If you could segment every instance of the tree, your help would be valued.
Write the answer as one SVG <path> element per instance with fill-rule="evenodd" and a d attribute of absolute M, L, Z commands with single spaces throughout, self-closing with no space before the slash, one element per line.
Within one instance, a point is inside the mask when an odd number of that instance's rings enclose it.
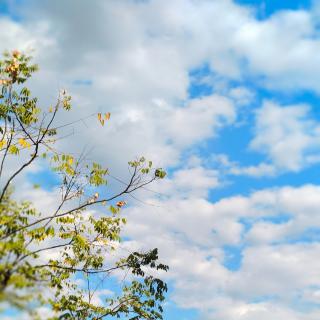
<path fill-rule="evenodd" d="M 55 143 L 59 138 L 58 132 L 59 126 L 55 125 L 56 114 L 71 110 L 71 97 L 64 91 L 60 92 L 55 105 L 46 111 L 38 107 L 37 98 L 33 97 L 25 84 L 37 69 L 36 65 L 31 64 L 31 58 L 20 51 L 6 52 L 0 64 L 0 194 L 0 301 L 20 309 L 27 310 L 36 318 L 36 310 L 38 306 L 49 306 L 55 315 L 49 319 L 96 319 L 127 317 L 131 319 L 162 319 L 162 304 L 167 287 L 163 281 L 155 276 L 153 270 L 168 270 L 167 266 L 159 263 L 157 249 L 146 252 L 133 252 L 112 263 L 111 254 L 119 246 L 121 226 L 127 222 L 120 214 L 121 208 L 126 204 L 122 197 L 165 176 L 165 172 L 161 168 L 153 169 L 152 162 L 142 158 L 129 162 L 130 178 L 121 191 L 108 197 L 104 196 L 109 173 L 108 169 L 97 163 L 88 163 L 84 154 L 77 159 L 70 154 L 58 152 L 55 147 Z M 32 163 L 45 159 L 53 170 L 60 178 L 61 200 L 56 208 L 48 208 L 48 212 L 39 212 L 31 202 L 19 200 L 15 195 L 13 185 L 17 177 L 23 173 Z M 94 298 L 100 279 L 108 277 L 122 270 L 132 275 L 119 287 L 118 294 L 107 298 L 102 305 L 97 305 Z M 100 206 L 105 213 L 89 214 L 86 208 Z M 110 117 L 110 113 L 96 115 L 102 126 Z M 12 159 L 19 159 L 17 167 L 12 168 Z M 47 253 L 54 252 L 58 254 L 53 258 L 49 258 Z"/>

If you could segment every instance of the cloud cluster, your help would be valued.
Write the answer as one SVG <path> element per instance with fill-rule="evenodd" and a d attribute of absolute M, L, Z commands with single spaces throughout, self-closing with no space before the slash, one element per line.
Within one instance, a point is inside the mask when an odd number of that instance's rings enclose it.
<path fill-rule="evenodd" d="M 285 171 L 298 172 L 307 167 L 320 161 L 320 142 L 320 127 L 318 122 L 312 119 L 310 115 L 310 106 L 306 105 L 296 105 L 282 106 L 276 103 L 269 101 L 265 101 L 262 106 L 256 112 L 254 133 L 254 137 L 249 144 L 249 150 L 261 153 L 266 156 L 266 161 L 255 166 L 239 167 L 239 164 L 227 162 L 223 164 L 230 169 L 230 173 L 237 175 L 243 174 L 253 176 L 271 176 Z"/>
<path fill-rule="evenodd" d="M 320 253 L 320 246 L 316 239 L 309 239 L 305 237 L 307 230 L 320 230 L 319 212 L 320 208 L 319 194 L 320 186 L 306 185 L 299 188 L 287 187 L 257 191 L 247 197 L 241 196 L 226 198 L 214 203 L 196 196 L 183 199 L 177 195 L 158 202 L 150 197 L 145 201 L 154 206 L 140 205 L 126 210 L 129 223 L 125 231 L 126 235 L 145 246 L 152 244 L 160 248 L 161 256 L 170 266 L 169 278 L 175 281 L 175 290 L 172 297 L 179 306 L 199 309 L 211 319 L 255 319 L 260 315 L 266 319 L 274 316 L 280 318 L 286 315 L 293 319 L 315 319 L 320 315 L 316 307 L 319 302 L 318 288 L 320 284 L 319 262 L 317 258 Z M 228 267 L 226 261 L 229 257 L 228 247 L 239 251 L 241 262 L 236 269 Z"/>

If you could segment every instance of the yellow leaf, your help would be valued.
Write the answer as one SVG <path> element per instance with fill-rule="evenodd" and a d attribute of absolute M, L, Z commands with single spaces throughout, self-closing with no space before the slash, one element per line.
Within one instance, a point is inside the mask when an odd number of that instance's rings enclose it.
<path fill-rule="evenodd" d="M 98 118 L 98 119 L 102 126 L 104 125 L 104 120 L 102 118 L 102 114 L 100 113 L 97 114 Z"/>
<path fill-rule="evenodd" d="M 23 138 L 19 138 L 18 141 L 18 142 L 23 148 L 27 148 L 25 147 L 29 148 L 30 147 L 30 143 L 29 143 L 24 139 Z"/>
<path fill-rule="evenodd" d="M 9 148 L 9 150 L 8 150 L 10 154 L 15 154 L 15 155 L 19 154 L 19 150 L 15 145 L 11 145 Z"/>
<path fill-rule="evenodd" d="M 111 113 L 109 112 L 105 114 L 105 119 L 108 120 L 110 119 Z"/>
<path fill-rule="evenodd" d="M 6 145 L 6 141 L 5 140 L 1 140 L 0 143 L 0 148 L 2 148 Z"/>
<path fill-rule="evenodd" d="M 22 138 L 20 138 L 19 137 L 18 142 L 23 148 L 25 142 L 26 141 Z"/>

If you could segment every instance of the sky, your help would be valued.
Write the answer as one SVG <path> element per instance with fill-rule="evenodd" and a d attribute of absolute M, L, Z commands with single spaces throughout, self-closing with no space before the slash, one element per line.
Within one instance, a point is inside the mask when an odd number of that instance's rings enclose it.
<path fill-rule="evenodd" d="M 125 176 L 127 161 L 143 154 L 168 171 L 168 178 L 152 186 L 154 192 L 144 191 L 138 194 L 140 201 L 131 200 L 124 212 L 129 221 L 123 232 L 127 245 L 139 248 L 159 247 L 161 259 L 171 267 L 165 278 L 170 287 L 164 319 L 195 320 L 318 320 L 320 315 L 320 110 L 318 106 L 320 90 L 320 3 L 316 1 L 282 0 L 257 1 L 253 0 L 111 0 L 105 1 L 63 0 L 0 0 L 0 50 L 11 49 L 30 50 L 41 69 L 30 84 L 45 106 L 53 102 L 59 89 L 66 88 L 73 97 L 74 111 L 61 121 L 79 119 L 95 112 L 111 112 L 111 123 L 102 128 L 91 124 L 89 120 L 76 127 L 70 142 L 61 141 L 61 148 L 73 147 L 76 153 L 89 146 L 92 157 L 109 166 L 116 177 Z M 55 177 L 43 166 L 28 173 L 21 185 L 21 192 L 34 199 L 39 206 L 47 206 L 54 194 Z M 27 185 L 40 182 L 48 187 L 38 195 L 32 195 Z M 7 319 L 16 319 L 12 313 Z"/>

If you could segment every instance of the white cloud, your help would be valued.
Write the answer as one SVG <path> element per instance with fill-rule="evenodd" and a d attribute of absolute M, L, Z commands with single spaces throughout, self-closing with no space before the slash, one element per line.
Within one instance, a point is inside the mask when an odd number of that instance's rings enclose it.
<path fill-rule="evenodd" d="M 319 155 L 319 146 L 320 128 L 318 124 L 309 118 L 309 107 L 305 105 L 298 105 L 282 107 L 272 102 L 265 102 L 262 107 L 257 112 L 255 133 L 255 137 L 250 144 L 251 149 L 265 153 L 274 164 L 274 165 L 280 169 L 296 171 L 300 170 L 304 166 L 309 164 L 306 155 Z"/>
<path fill-rule="evenodd" d="M 261 164 L 244 167 L 241 167 L 237 164 L 236 164 L 228 169 L 231 174 L 238 175 L 246 175 L 254 177 L 270 176 L 274 176 L 275 175 L 277 170 L 276 169 L 274 165 L 265 163 L 259 163 Z"/>
<path fill-rule="evenodd" d="M 218 171 L 206 169 L 199 165 L 197 166 L 192 166 L 177 170 L 173 174 L 172 180 L 168 178 L 158 182 L 155 186 L 152 187 L 153 190 L 168 197 L 172 197 L 174 195 L 185 198 L 194 197 L 200 198 L 201 197 L 206 198 L 209 190 L 216 188 L 221 187 L 221 183 L 219 180 L 219 175 Z"/>
<path fill-rule="evenodd" d="M 241 316 L 245 320 L 253 319 L 258 316 L 269 318 L 273 314 L 280 319 L 285 315 L 292 316 L 292 319 L 315 319 L 319 315 L 319 311 L 299 310 L 298 303 L 296 310 L 292 304 L 296 300 L 302 303 L 299 295 L 304 294 L 304 301 L 311 303 L 315 298 L 320 277 L 320 267 L 316 261 L 320 252 L 319 242 L 293 242 L 288 244 L 287 240 L 298 239 L 310 228 L 320 228 L 320 220 L 318 216 L 320 205 L 319 198 L 320 186 L 307 185 L 299 188 L 288 187 L 258 191 L 247 197 L 239 196 L 223 199 L 215 203 L 211 203 L 196 197 L 180 198 L 176 193 L 169 199 L 158 202 L 150 197 L 147 201 L 155 203 L 156 207 L 144 205 L 126 209 L 129 223 L 124 232 L 143 245 L 149 244 L 159 247 L 162 259 L 171 266 L 168 277 L 174 281 L 173 299 L 180 306 L 187 308 L 196 308 L 206 313 L 209 319 L 237 319 Z M 238 271 L 229 271 L 223 264 L 225 254 L 223 250 L 224 245 L 244 246 L 242 262 Z M 276 222 L 277 216 L 288 215 L 288 221 Z M 248 230 L 238 221 L 246 221 L 252 225 Z M 308 289 L 308 294 L 303 293 Z"/>
<path fill-rule="evenodd" d="M 282 106 L 276 103 L 269 101 L 265 101 L 262 106 L 256 112 L 254 132 L 254 136 L 249 145 L 249 150 L 258 152 L 266 156 L 266 160 L 257 165 L 246 166 L 242 166 L 237 163 L 228 161 L 223 164 L 229 171 L 229 173 L 236 175 L 247 175 L 255 177 L 268 176 L 273 176 L 280 173 L 289 171 L 298 172 L 306 167 L 314 164 L 320 162 L 320 126 L 310 115 L 310 107 L 307 105 L 294 105 Z"/>
<path fill-rule="evenodd" d="M 165 118 L 165 120 L 162 124 L 168 132 L 168 136 L 178 145 L 189 146 L 196 142 L 200 142 L 207 138 L 214 136 L 215 132 L 214 130 L 222 126 L 227 123 L 232 123 L 235 119 L 235 111 L 234 106 L 229 99 L 219 96 L 213 96 L 192 100 L 187 108 L 180 108 L 175 110 Z"/>
<path fill-rule="evenodd" d="M 107 3 L 93 2 L 89 9 L 85 2 L 77 1 L 77 16 L 72 3 L 43 1 L 35 6 L 23 7 L 21 22 L 13 22 L 5 18 L 1 20 L 10 32 L 2 35 L 1 42 L 6 48 L 15 45 L 7 34 L 15 34 L 20 47 L 34 45 L 43 70 L 34 82 L 35 87 L 45 101 L 54 95 L 55 88 L 72 83 L 75 79 L 91 79 L 93 84 L 90 88 L 73 85 L 71 89 L 79 117 L 101 110 L 112 111 L 113 119 L 103 133 L 104 138 L 89 126 L 77 131 L 75 138 L 89 144 L 95 141 L 98 146 L 113 151 L 113 156 L 107 158 L 107 162 L 122 163 L 121 158 L 128 158 L 145 153 L 153 158 L 162 155 L 157 160 L 164 164 L 177 164 L 182 150 L 199 141 L 211 137 L 222 123 L 217 120 L 224 116 L 227 124 L 235 120 L 235 114 L 231 102 L 221 97 L 213 97 L 190 103 L 184 109 L 179 106 L 187 99 L 188 71 L 208 60 L 216 73 L 228 77 L 241 77 L 243 58 L 247 60 L 251 71 L 265 76 L 267 81 L 286 86 L 306 86 L 310 82 L 311 89 L 319 83 L 315 66 L 320 65 L 316 60 L 314 47 L 318 45 L 311 13 L 304 11 L 288 11 L 277 14 L 264 21 L 256 21 L 251 9 L 241 7 L 228 0 L 220 1 L 177 1 L 167 2 L 157 1 L 136 3 L 131 1 L 111 1 Z M 230 90 L 228 95 L 242 104 L 251 100 L 249 90 L 243 87 Z M 259 168 L 246 168 L 245 173 L 252 175 L 271 174 L 272 170 L 264 165 Z M 298 159 L 293 159 L 289 167 L 296 167 Z M 98 158 L 105 158 L 105 152 L 97 152 Z M 89 23 L 91 15 L 96 23 Z M 162 101 L 161 107 L 154 101 Z M 318 159 L 308 158 L 310 162 Z M 65 119 L 74 118 L 74 114 Z M 61 14 L 60 6 L 64 8 Z"/>
<path fill-rule="evenodd" d="M 311 312 L 307 314 L 300 312 L 294 312 L 289 308 L 278 305 L 274 303 L 244 303 L 240 301 L 234 300 L 223 299 L 215 300 L 215 304 L 219 306 L 218 310 L 212 314 L 208 314 L 204 316 L 204 320 L 239 320 L 237 319 L 246 320 L 257 320 L 255 319 L 267 320 L 271 319 L 278 320 L 288 319 L 293 320 L 314 320 L 318 319 L 319 315 L 317 312 Z"/>
<path fill-rule="evenodd" d="M 230 88 L 229 94 L 231 98 L 233 98 L 238 105 L 243 106 L 250 105 L 250 104 L 253 100 L 255 96 L 254 92 L 245 87 L 235 87 L 231 89 Z"/>

